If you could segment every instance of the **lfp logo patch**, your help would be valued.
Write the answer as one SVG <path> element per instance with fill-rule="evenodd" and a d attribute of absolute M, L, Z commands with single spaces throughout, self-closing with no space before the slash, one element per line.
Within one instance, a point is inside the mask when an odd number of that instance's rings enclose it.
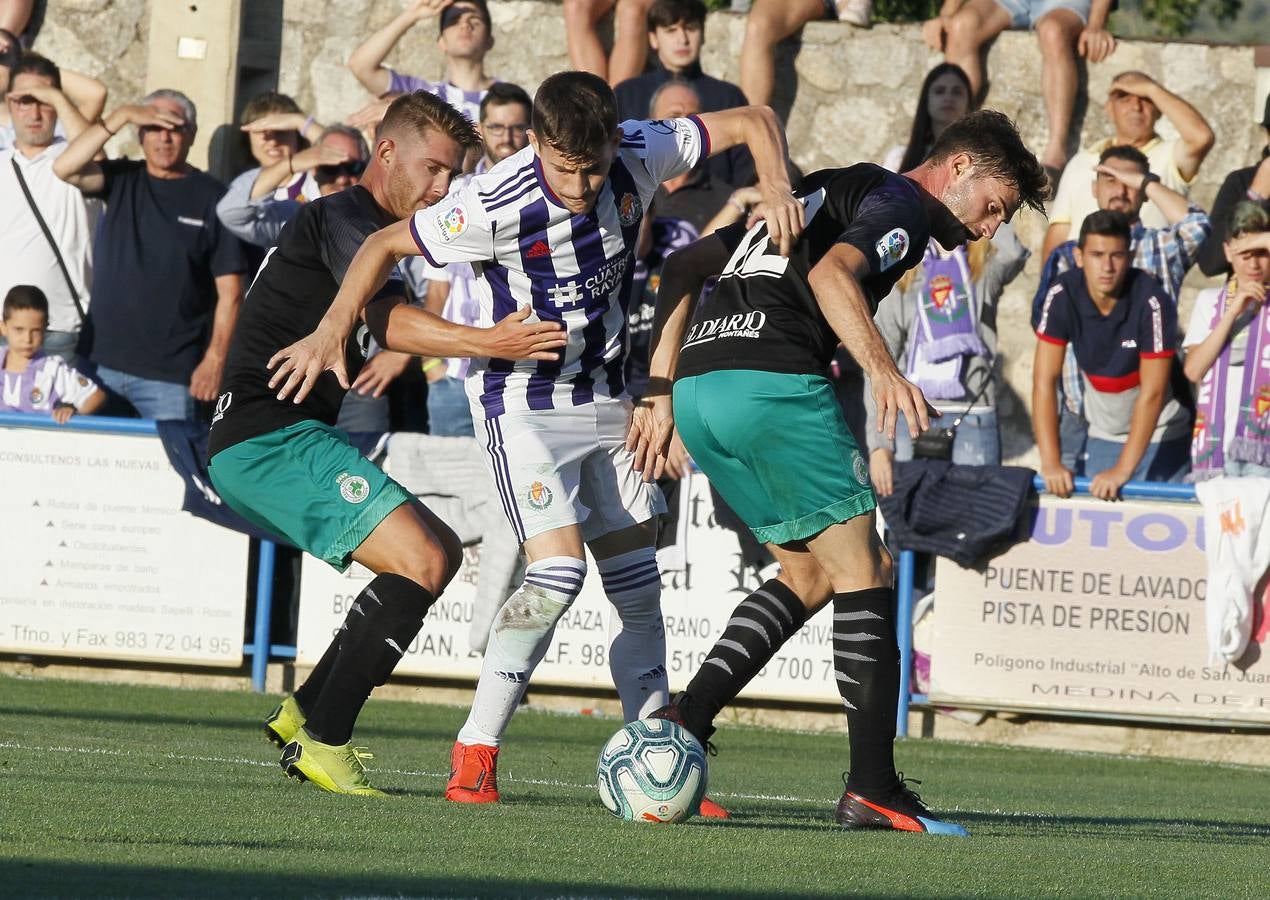
<path fill-rule="evenodd" d="M 530 487 L 527 496 L 528 505 L 535 510 L 542 511 L 549 507 L 553 499 L 553 494 L 549 487 L 539 481 L 534 481 Z"/>
<path fill-rule="evenodd" d="M 439 234 L 442 240 L 448 243 L 458 237 L 467 229 L 468 221 L 466 211 L 462 205 L 457 205 L 445 212 L 437 213 L 436 222 Z"/>
<path fill-rule="evenodd" d="M 879 258 L 879 271 L 883 272 L 901 261 L 908 251 L 910 240 L 906 231 L 902 228 L 895 228 L 878 240 L 875 247 Z"/>

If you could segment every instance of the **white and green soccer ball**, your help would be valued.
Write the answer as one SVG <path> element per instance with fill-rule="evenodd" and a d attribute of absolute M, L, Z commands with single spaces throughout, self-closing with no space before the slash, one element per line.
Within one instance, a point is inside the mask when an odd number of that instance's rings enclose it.
<path fill-rule="evenodd" d="M 627 821 L 664 823 L 681 822 L 696 814 L 707 787 L 707 765 L 704 751 L 699 741 L 683 727 L 667 720 L 649 719 L 635 721 L 623 727 L 604 746 L 598 759 L 598 788 L 601 801 L 612 814 Z"/>

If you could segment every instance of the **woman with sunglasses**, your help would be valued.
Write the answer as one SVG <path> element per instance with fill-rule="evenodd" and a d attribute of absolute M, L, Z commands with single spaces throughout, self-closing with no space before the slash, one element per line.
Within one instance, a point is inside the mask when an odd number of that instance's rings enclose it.
<path fill-rule="evenodd" d="M 344 125 L 332 125 L 321 130 L 313 146 L 292 151 L 292 142 L 276 141 L 275 161 L 244 173 L 235 179 L 217 207 L 218 218 L 230 231 L 246 242 L 266 249 L 274 245 L 282 228 L 298 211 L 301 204 L 357 184 L 369 158 L 368 146 L 359 131 Z M 290 119 L 300 117 L 298 113 L 270 113 L 242 127 L 250 134 L 283 130 L 284 125 L 295 128 Z"/>

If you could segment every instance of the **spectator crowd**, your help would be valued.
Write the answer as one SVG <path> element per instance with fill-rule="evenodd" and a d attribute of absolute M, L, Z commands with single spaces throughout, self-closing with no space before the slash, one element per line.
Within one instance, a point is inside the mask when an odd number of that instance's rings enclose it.
<path fill-rule="evenodd" d="M 1114 65 L 1116 40 L 1107 27 L 1112 0 L 946 0 L 921 35 L 942 58 L 921 84 L 907 141 L 878 161 L 899 173 L 915 169 L 947 126 L 979 106 L 987 87 L 983 48 L 1005 29 L 1032 29 L 1040 47 L 1048 136 L 1039 154 L 1054 192 L 1041 246 L 1026 247 L 1012 228 L 956 249 L 932 244 L 877 311 L 876 325 L 905 373 L 941 411 L 931 429 L 952 431 L 951 461 L 988 466 L 1001 463 L 997 319 L 1002 294 L 1036 253 L 1040 282 L 1027 285 L 1036 340 L 1030 412 L 1042 475 L 1051 493 L 1069 495 L 1076 475 L 1090 476 L 1094 495 L 1113 500 L 1126 481 L 1270 474 L 1270 328 L 1265 302 L 1270 266 L 1270 148 L 1255 165 L 1229 173 L 1208 212 L 1190 198 L 1190 189 L 1217 138 L 1200 109 L 1162 84 L 1167 73 L 1117 72 L 1105 98 L 1091 98 L 1079 152 L 1068 154 L 1081 63 Z M 105 86 L 28 48 L 20 20 L 0 32 L 0 186 L 1 408 L 66 420 L 76 413 L 210 420 L 228 345 L 252 277 L 301 205 L 355 185 L 376 150 L 375 128 L 391 100 L 409 90 L 435 93 L 477 123 L 483 146 L 466 161 L 469 175 L 496 165 L 527 145 L 532 108 L 529 91 L 485 71 L 496 37 L 487 0 L 410 0 L 400 14 L 357 46 L 346 65 L 369 96 L 344 122 L 320 123 L 286 95 L 270 91 L 246 101 L 238 125 L 250 165 L 226 186 L 188 161 L 200 124 L 195 106 L 180 90 L 162 88 L 132 102 L 108 104 Z M 768 102 L 779 77 L 774 46 L 810 21 L 827 18 L 867 28 L 873 5 L 865 0 L 753 0 L 749 7 L 738 86 L 703 71 L 707 7 L 699 0 L 563 0 L 569 61 L 610 81 L 623 119 L 668 118 Z M 640 235 L 628 307 L 629 385 L 642 390 L 657 287 L 666 257 L 700 237 L 746 217 L 758 200 L 753 162 L 743 149 L 724 153 L 660 188 Z M 461 359 L 420 359 L 374 347 L 341 412 L 340 428 L 360 432 L 412 430 L 447 436 L 473 435 Z M 473 325 L 479 316 L 474 274 L 466 264 L 436 269 L 417 257 L 401 267 L 416 303 L 452 321 Z M 878 493 L 890 493 L 894 462 L 924 453 L 903 428 L 887 442 L 869 420 L 858 425 Z M 446 65 L 439 81 L 386 66 L 400 40 L 414 28 L 434 28 Z M 1178 310 L 1183 280 L 1196 267 L 1210 279 L 1182 330 Z M 869 400 L 870 390 L 846 353 L 833 372 L 843 394 Z M 136 129 L 141 159 L 108 159 L 105 145 L 123 129 Z M 687 453 L 676 444 L 667 474 L 671 482 L 688 470 Z M 611 14 L 615 37 L 608 51 L 597 28 Z"/>

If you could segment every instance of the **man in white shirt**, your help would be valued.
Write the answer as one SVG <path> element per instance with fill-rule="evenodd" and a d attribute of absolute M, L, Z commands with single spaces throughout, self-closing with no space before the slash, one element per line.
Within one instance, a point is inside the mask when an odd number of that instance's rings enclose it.
<path fill-rule="evenodd" d="M 1041 259 L 1047 258 L 1052 250 L 1078 233 L 1085 217 L 1098 209 L 1091 188 L 1101 152 L 1111 145 L 1131 145 L 1147 156 L 1151 171 L 1167 187 L 1186 197 L 1202 163 L 1215 141 L 1213 130 L 1195 107 L 1141 72 L 1127 71 L 1118 75 L 1112 82 L 1104 108 L 1114 128 L 1113 136 L 1093 144 L 1077 153 L 1065 167 L 1051 210 Z M 1171 223 L 1155 204 L 1147 202 L 1140 211 L 1140 219 L 1146 228 L 1164 229 Z M 1166 140 L 1156 132 L 1155 125 L 1162 116 L 1178 131 L 1179 138 Z"/>
<path fill-rule="evenodd" d="M 0 151 L 0 225 L 0 296 L 17 284 L 37 285 L 49 300 L 49 326 L 44 347 L 46 354 L 68 358 L 74 354 L 84 311 L 88 307 L 92 270 L 92 239 L 100 206 L 52 173 L 53 162 L 67 149 L 67 140 L 54 135 L 59 121 L 69 138 L 79 134 L 88 124 L 62 90 L 59 69 L 53 62 L 35 53 L 25 53 L 15 69 L 6 102 L 15 130 L 14 146 Z M 35 203 L 57 248 L 55 252 L 30 205 Z M 30 194 L 30 203 L 23 192 L 23 182 Z"/>

